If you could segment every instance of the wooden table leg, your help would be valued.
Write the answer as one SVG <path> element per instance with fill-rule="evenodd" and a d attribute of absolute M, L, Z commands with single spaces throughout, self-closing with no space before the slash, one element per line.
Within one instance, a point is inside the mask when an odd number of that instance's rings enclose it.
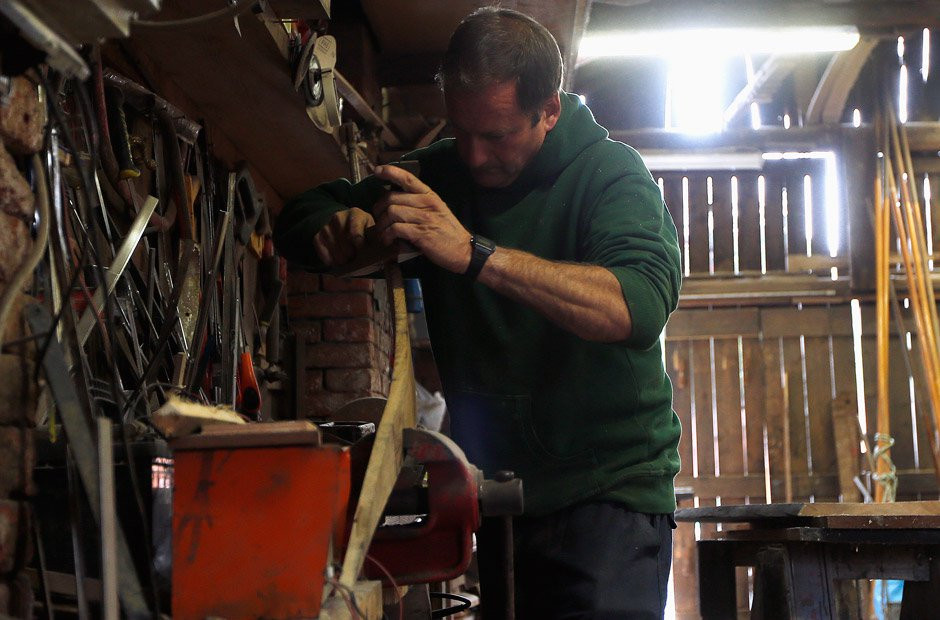
<path fill-rule="evenodd" d="M 914 620 L 935 617 L 940 609 L 940 553 L 932 557 L 930 561 L 930 581 L 905 581 L 904 586 L 900 616 L 900 620 Z"/>
<path fill-rule="evenodd" d="M 790 616 L 791 591 L 789 561 L 786 549 L 781 545 L 773 545 L 760 549 L 756 554 L 756 565 L 754 575 L 754 590 L 752 611 L 751 620 L 788 620 Z"/>
<path fill-rule="evenodd" d="M 725 620 L 737 617 L 735 571 L 733 557 L 733 545 L 725 541 L 702 540 L 697 543 L 698 559 L 700 612 L 704 620 L 713 619 Z"/>
<path fill-rule="evenodd" d="M 832 587 L 823 546 L 803 543 L 787 544 L 787 551 L 790 570 L 791 596 L 791 611 L 792 617 L 809 620 L 834 618 Z"/>

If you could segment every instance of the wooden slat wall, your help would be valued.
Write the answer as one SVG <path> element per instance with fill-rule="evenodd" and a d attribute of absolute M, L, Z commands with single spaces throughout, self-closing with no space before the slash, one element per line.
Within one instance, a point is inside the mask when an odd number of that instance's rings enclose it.
<path fill-rule="evenodd" d="M 683 465 L 676 485 L 692 487 L 695 498 L 682 505 L 840 500 L 831 403 L 838 394 L 847 394 L 856 401 L 856 365 L 850 304 L 817 306 L 681 309 L 674 313 L 666 330 L 667 369 L 675 387 L 674 407 L 684 428 L 679 450 Z M 906 339 L 892 324 L 890 390 L 892 435 L 895 439 L 894 462 L 902 473 L 899 499 L 917 499 L 926 491 L 929 497 L 938 497 L 924 431 L 912 413 L 908 375 L 903 356 Z M 692 617 L 697 607 L 694 531 L 692 524 L 681 524 L 675 538 L 675 591 L 678 617 Z M 861 346 L 868 430 L 877 424 L 874 308 L 863 304 Z M 739 573 L 740 600 L 747 601 L 747 576 Z M 702 523 L 699 536 L 706 537 L 716 530 Z M 906 325 L 912 325 L 911 317 L 905 312 Z"/>
<path fill-rule="evenodd" d="M 666 330 L 666 366 L 674 387 L 674 408 L 684 429 L 679 451 L 683 463 L 676 486 L 691 488 L 694 498 L 680 500 L 680 506 L 797 501 L 840 501 L 840 492 L 831 405 L 837 395 L 856 403 L 856 364 L 850 304 L 846 303 L 809 306 L 762 306 L 759 300 L 754 306 L 681 309 L 673 314 Z M 761 172 L 654 173 L 677 227 L 686 276 L 705 277 L 785 272 L 791 255 L 829 257 L 825 187 L 825 160 L 783 160 L 768 161 Z M 937 498 L 925 427 L 912 412 L 909 376 L 903 355 L 908 339 L 892 323 L 890 395 L 892 433 L 896 441 L 892 456 L 900 473 L 899 499 Z M 698 618 L 696 538 L 714 536 L 716 525 L 682 523 L 675 532 L 673 573 L 677 618 Z M 861 348 L 868 430 L 877 425 L 874 308 L 863 304 Z M 932 223 L 940 224 L 937 181 L 931 178 L 934 199 L 924 205 Z M 746 604 L 751 583 L 746 570 L 738 571 L 738 600 Z M 839 214 L 839 256 L 846 251 L 847 224 L 844 207 Z M 917 339 L 914 335 L 910 360 L 918 374 Z M 933 225 L 933 237 L 940 251 L 940 226 Z M 909 310 L 904 310 L 907 330 L 915 326 Z M 812 222 L 812 237 L 807 247 L 806 218 Z M 918 186 L 923 201 L 923 180 Z"/>
<path fill-rule="evenodd" d="M 688 260 L 688 275 L 725 275 L 744 272 L 777 272 L 786 270 L 786 255 L 829 257 L 826 208 L 839 208 L 839 256 L 843 254 L 848 228 L 842 205 L 828 205 L 825 198 L 826 176 L 825 161 L 820 159 L 766 161 L 763 171 L 726 171 L 653 174 L 663 189 L 664 200 L 676 224 L 685 265 Z M 812 243 L 807 254 L 806 221 L 812 222 Z M 804 185 L 807 176 L 811 187 L 809 204 L 805 199 Z M 764 187 L 764 205 L 761 205 L 760 186 Z"/>

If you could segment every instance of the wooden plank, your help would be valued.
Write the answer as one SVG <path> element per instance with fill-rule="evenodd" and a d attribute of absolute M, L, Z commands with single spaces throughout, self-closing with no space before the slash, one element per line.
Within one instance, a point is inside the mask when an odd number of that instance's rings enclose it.
<path fill-rule="evenodd" d="M 716 469 L 722 474 L 745 474 L 743 432 L 741 414 L 741 396 L 739 376 L 739 355 L 737 338 L 730 340 L 718 340 L 714 341 L 715 391 L 718 453 L 716 455 Z M 737 494 L 727 500 L 733 503 L 743 502 L 744 494 Z"/>
<path fill-rule="evenodd" d="M 758 189 L 758 172 L 741 172 L 737 174 L 738 196 L 738 245 L 739 267 L 741 271 L 759 271 L 761 267 L 761 250 L 764 240 L 761 234 Z"/>
<path fill-rule="evenodd" d="M 833 474 L 837 472 L 835 450 L 831 419 L 831 403 L 834 396 L 832 388 L 829 343 L 828 337 L 805 337 L 804 341 L 808 416 L 808 451 L 811 463 L 811 472 L 819 474 Z"/>
<path fill-rule="evenodd" d="M 360 581 L 352 586 L 351 592 L 356 603 L 355 610 L 350 608 L 349 604 L 340 594 L 339 590 L 334 590 L 332 595 L 324 601 L 319 617 L 320 620 L 377 620 L 383 617 L 383 610 L 382 583 L 378 581 Z"/>
<path fill-rule="evenodd" d="M 832 402 L 832 423 L 834 442 L 834 449 L 836 454 L 839 489 L 839 501 L 859 501 L 861 497 L 860 493 L 854 482 L 855 476 L 859 475 L 860 467 L 859 435 L 857 421 L 857 400 L 854 393 L 840 392 Z"/>
<path fill-rule="evenodd" d="M 683 175 L 678 173 L 664 173 L 655 175 L 663 180 L 663 200 L 676 226 L 681 247 L 683 243 L 684 213 L 683 204 L 682 179 Z"/>
<path fill-rule="evenodd" d="M 734 493 L 754 494 L 763 493 L 765 481 L 763 476 L 758 474 L 736 475 L 719 476 L 701 476 L 697 478 L 689 478 L 682 476 L 676 477 L 676 486 L 689 487 L 700 501 L 717 497 L 729 496 Z M 812 495 L 835 497 L 839 492 L 839 481 L 837 473 L 825 475 L 805 475 L 797 476 L 792 479 L 793 495 L 808 497 Z M 898 470 L 899 487 L 912 494 L 925 494 L 936 497 L 940 488 L 932 470 L 922 469 L 918 470 Z M 775 478 L 771 485 L 771 491 L 776 503 L 785 501 L 785 483 L 781 478 Z"/>
<path fill-rule="evenodd" d="M 761 343 L 757 338 L 742 338 L 744 380 L 746 456 L 746 474 L 764 474 L 764 437 L 767 421 L 767 404 L 766 397 L 764 359 Z M 751 503 L 761 503 L 770 501 L 763 488 L 760 493 L 746 495 Z"/>
<path fill-rule="evenodd" d="M 852 320 L 839 322 L 829 306 L 805 306 L 801 309 L 793 307 L 761 308 L 761 330 L 765 337 L 785 337 L 790 338 L 802 335 L 814 337 L 823 337 L 831 335 L 852 336 Z"/>
<path fill-rule="evenodd" d="M 716 474 L 714 445 L 713 404 L 713 378 L 711 366 L 712 341 L 696 341 L 691 344 L 692 348 L 693 390 L 693 413 L 695 420 L 696 463 L 698 475 L 714 476 Z M 700 530 L 702 536 L 706 537 L 717 530 L 714 525 Z M 714 498 L 698 498 L 699 505 L 715 505 Z"/>
<path fill-rule="evenodd" d="M 718 451 L 715 456 L 716 460 L 716 471 L 720 471 L 720 475 L 745 475 L 744 439 L 741 407 L 742 399 L 739 374 L 739 354 L 738 339 L 722 339 L 713 342 L 715 376 L 714 387 L 715 391 Z M 745 605 L 748 598 L 748 583 L 746 570 L 737 570 L 735 580 L 739 605 Z M 735 488 L 730 494 L 719 497 L 722 504 L 743 504 L 746 496 L 739 488 Z M 730 526 L 721 529 L 732 529 Z"/>
<path fill-rule="evenodd" d="M 693 473 L 693 449 L 694 437 L 692 433 L 692 381 L 690 364 L 691 346 L 688 341 L 667 341 L 665 345 L 666 364 L 667 372 L 673 387 L 673 408 L 679 419 L 681 427 L 681 435 L 679 445 L 679 453 L 681 465 L 680 475 L 691 477 Z"/>
<path fill-rule="evenodd" d="M 717 173 L 712 175 L 712 206 L 713 228 L 712 241 L 714 257 L 714 273 L 734 273 L 734 257 L 735 249 L 733 233 L 734 221 L 733 222 L 731 175 L 727 173 Z"/>
<path fill-rule="evenodd" d="M 860 494 L 851 479 L 860 473 L 860 464 L 858 410 L 856 387 L 854 342 L 851 336 L 833 336 L 831 342 L 834 383 L 837 396 L 833 406 L 833 427 L 839 482 L 838 490 L 844 501 L 854 501 L 860 499 Z M 851 312 L 848 306 L 833 307 L 834 313 L 843 315 L 845 321 L 851 321 Z"/>
<path fill-rule="evenodd" d="M 153 82 L 177 85 L 205 116 L 207 125 L 224 133 L 237 151 L 232 156 L 249 160 L 264 179 L 283 198 L 293 196 L 315 185 L 347 174 L 348 168 L 342 152 L 331 135 L 316 128 L 307 115 L 303 100 L 293 88 L 290 72 L 276 42 L 261 20 L 248 16 L 239 19 L 240 35 L 234 32 L 231 18 L 202 24 L 196 37 L 189 29 L 135 29 L 133 36 L 123 42 L 131 56 L 156 70 Z M 165 2 L 159 18 L 168 20 L 214 10 L 219 3 L 201 0 L 197 2 Z M 162 94 L 171 99 L 167 90 L 161 88 Z"/>
<path fill-rule="evenodd" d="M 783 352 L 787 386 L 786 395 L 788 406 L 786 421 L 785 438 L 789 446 L 787 453 L 790 465 L 791 476 L 806 476 L 809 472 L 807 437 L 802 361 L 802 354 L 798 337 L 783 338 Z"/>
<path fill-rule="evenodd" d="M 876 503 L 848 502 L 795 502 L 777 503 L 770 505 L 731 505 L 685 510 L 676 516 L 684 521 L 693 518 L 697 520 L 719 520 L 736 521 L 752 519 L 806 517 L 822 518 L 835 517 L 922 516 L 940 516 L 940 501 L 912 501 L 910 502 Z"/>
<path fill-rule="evenodd" d="M 764 337 L 760 342 L 764 370 L 765 414 L 767 429 L 767 442 L 769 475 L 772 485 L 774 481 L 781 481 L 786 489 L 788 485 L 786 478 L 786 461 L 788 457 L 785 451 L 784 431 L 787 406 L 783 380 L 781 372 L 782 362 L 780 351 L 780 339 Z M 772 492 L 768 501 L 783 501 L 786 497 Z"/>
<path fill-rule="evenodd" d="M 746 336 L 757 337 L 760 332 L 760 314 L 757 308 L 724 308 L 711 310 L 699 309 L 681 309 L 676 311 L 671 315 L 666 327 L 666 340 L 674 340 L 712 338 L 736 338 L 740 336 Z"/>
<path fill-rule="evenodd" d="M 348 587 L 353 587 L 357 581 L 373 536 L 399 473 L 403 456 L 403 429 L 415 427 L 416 421 L 416 400 L 410 334 L 403 282 L 401 272 L 397 264 L 388 264 L 386 268 L 386 276 L 391 293 L 394 312 L 394 326 L 395 344 L 393 374 L 387 404 L 376 433 L 355 512 L 339 582 Z"/>
<path fill-rule="evenodd" d="M 693 401 L 693 414 L 695 418 L 695 437 L 698 475 L 715 475 L 715 468 L 713 409 L 713 382 L 711 367 L 712 343 L 708 341 L 697 341 L 692 343 Z"/>
<path fill-rule="evenodd" d="M 840 184 L 844 198 L 843 205 L 847 227 L 847 240 L 843 242 L 843 247 L 847 247 L 850 262 L 850 273 L 853 290 L 868 291 L 875 289 L 875 272 L 873 218 L 874 209 L 873 184 L 875 173 L 875 154 L 877 150 L 872 132 L 844 133 L 839 152 Z"/>
<path fill-rule="evenodd" d="M 673 534 L 673 579 L 675 598 L 676 618 L 687 617 L 693 617 L 698 618 L 698 583 L 697 554 L 695 536 L 695 525 L 691 523 L 679 523 Z M 691 499 L 679 503 L 680 508 L 692 507 Z"/>
<path fill-rule="evenodd" d="M 902 347 L 906 347 L 905 338 L 891 337 L 889 344 L 889 371 L 888 382 L 889 386 L 890 432 L 896 443 L 891 451 L 891 457 L 896 467 L 903 469 L 913 468 L 916 464 L 914 455 L 915 445 L 914 430 L 917 424 L 912 419 L 912 410 L 911 405 L 909 375 L 904 361 Z"/>
<path fill-rule="evenodd" d="M 804 173 L 802 168 L 795 168 L 792 164 L 784 167 L 785 173 L 786 202 L 787 250 L 789 254 L 806 254 L 807 247 L 806 242 L 806 218 L 804 196 Z"/>
<path fill-rule="evenodd" d="M 759 277 L 738 276 L 734 277 L 707 276 L 707 274 L 697 274 L 685 279 L 680 296 L 680 304 L 690 307 L 695 306 L 711 306 L 719 303 L 738 305 L 745 304 L 754 306 L 767 305 L 778 305 L 783 302 L 797 303 L 804 300 L 808 302 L 816 300 L 818 304 L 852 299 L 847 281 L 835 281 L 806 274 L 785 274 L 777 272 Z"/>
<path fill-rule="evenodd" d="M 766 261 L 766 271 L 786 271 L 786 249 L 784 231 L 784 219 L 782 209 L 782 193 L 783 183 L 780 175 L 769 170 L 765 170 L 764 177 L 764 210 L 765 230 L 764 234 Z"/>
<path fill-rule="evenodd" d="M 689 249 L 690 273 L 710 274 L 710 237 L 708 225 L 710 207 L 707 200 L 707 174 L 688 175 L 689 215 Z"/>

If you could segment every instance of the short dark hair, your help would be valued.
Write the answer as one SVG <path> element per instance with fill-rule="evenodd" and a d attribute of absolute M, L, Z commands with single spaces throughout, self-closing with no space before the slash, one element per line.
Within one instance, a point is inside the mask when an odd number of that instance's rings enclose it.
<path fill-rule="evenodd" d="M 535 112 L 546 99 L 560 90 L 563 76 L 563 62 L 556 40 L 548 30 L 531 17 L 514 10 L 490 6 L 481 8 L 472 13 L 461 22 L 452 35 L 437 76 L 437 82 L 445 93 L 460 90 L 479 90 L 498 82 L 516 81 L 519 107 L 525 112 Z"/>

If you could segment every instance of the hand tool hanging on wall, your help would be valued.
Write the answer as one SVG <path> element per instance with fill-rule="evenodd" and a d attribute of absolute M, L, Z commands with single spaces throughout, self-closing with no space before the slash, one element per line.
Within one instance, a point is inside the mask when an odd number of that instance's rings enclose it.
<path fill-rule="evenodd" d="M 243 332 L 240 325 L 239 330 L 241 352 L 239 357 L 238 372 L 238 388 L 236 402 L 236 409 L 242 413 L 256 419 L 260 413 L 262 404 L 260 387 L 255 373 L 253 360 L 250 348 L 244 340 Z"/>
<path fill-rule="evenodd" d="M 95 441 L 86 419 L 66 365 L 64 352 L 58 340 L 51 338 L 45 353 L 40 361 L 62 420 L 63 428 L 68 438 L 91 511 L 96 521 L 100 524 L 102 517 L 100 509 Z M 151 617 L 121 524 L 116 523 L 116 532 L 119 594 L 124 611 L 129 618 L 142 619 Z M 50 333 L 52 322 L 47 310 L 40 305 L 32 304 L 26 308 L 26 318 L 34 334 Z"/>
<path fill-rule="evenodd" d="M 124 108 L 124 98 L 123 91 L 116 87 L 110 85 L 105 92 L 108 126 L 111 142 L 119 166 L 118 179 L 125 180 L 140 177 L 142 171 L 134 164 L 126 116 Z"/>

